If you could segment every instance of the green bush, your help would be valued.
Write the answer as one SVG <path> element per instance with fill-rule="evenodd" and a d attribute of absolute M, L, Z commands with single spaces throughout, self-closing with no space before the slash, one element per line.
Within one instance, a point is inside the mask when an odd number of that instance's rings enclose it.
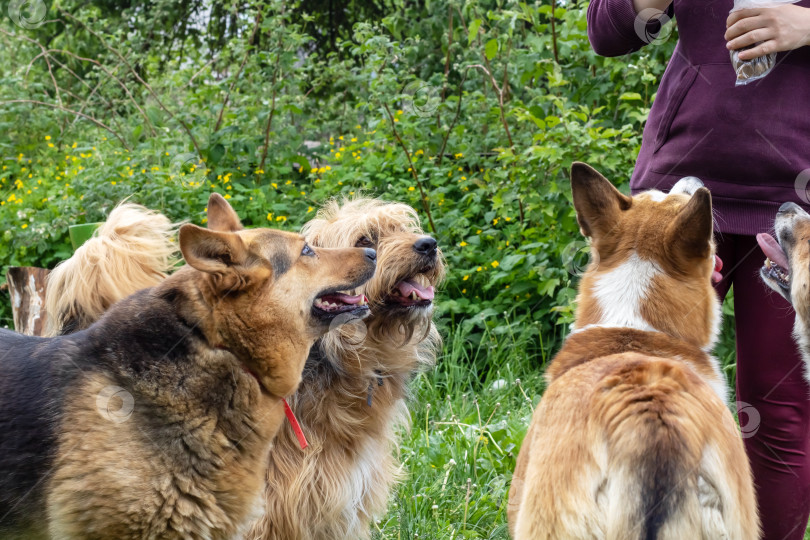
<path fill-rule="evenodd" d="M 207 14 L 209 28 L 218 27 L 223 17 L 238 26 L 214 40 L 201 40 L 199 31 L 172 34 L 138 9 L 163 5 L 135 3 L 115 17 L 100 2 L 54 3 L 42 25 L 29 31 L 4 20 L 0 25 L 0 129 L 8 135 L 0 141 L 2 201 L 0 217 L 7 226 L 0 249 L 1 265 L 51 266 L 70 255 L 66 225 L 102 219 L 115 203 L 127 197 L 178 218 L 204 223 L 204 205 L 210 190 L 226 194 L 248 224 L 298 229 L 329 196 L 367 194 L 410 203 L 418 210 L 426 229 L 438 238 L 451 268 L 440 301 L 442 321 L 464 325 L 474 345 L 485 327 L 497 334 L 529 323 L 535 336 L 529 349 L 553 349 L 571 318 L 577 267 L 588 258 L 575 224 L 566 172 L 573 160 L 584 160 L 598 167 L 625 190 L 655 86 L 675 38 L 630 57 L 609 60 L 594 55 L 586 38 L 585 3 L 574 2 L 554 7 L 513 2 L 389 2 L 381 19 L 358 20 L 351 31 L 341 26 L 333 42 L 324 39 L 323 17 L 298 3 L 269 1 L 247 6 L 227 4 Z"/>

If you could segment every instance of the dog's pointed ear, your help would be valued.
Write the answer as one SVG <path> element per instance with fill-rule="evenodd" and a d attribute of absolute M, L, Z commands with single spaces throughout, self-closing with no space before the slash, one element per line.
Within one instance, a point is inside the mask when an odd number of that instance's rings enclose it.
<path fill-rule="evenodd" d="M 238 216 L 226 199 L 217 193 L 212 193 L 209 198 L 207 209 L 208 228 L 215 231 L 225 231 L 232 232 L 241 230 L 244 228 Z"/>
<path fill-rule="evenodd" d="M 271 277 L 272 272 L 266 265 L 246 265 L 249 258 L 249 250 L 238 234 L 232 232 L 214 231 L 191 224 L 184 224 L 179 231 L 179 241 L 181 252 L 188 265 L 211 276 L 212 282 L 217 290 L 224 293 L 244 289 L 253 284 Z"/>
<path fill-rule="evenodd" d="M 219 273 L 224 272 L 230 267 L 242 264 L 247 256 L 247 250 L 239 235 L 232 233 L 205 229 L 192 224 L 184 224 L 179 231 L 179 242 L 181 251 L 187 263 L 198 270 L 209 273 Z"/>
<path fill-rule="evenodd" d="M 579 162 L 573 162 L 571 170 L 571 182 L 574 205 L 582 234 L 587 237 L 597 236 L 612 227 L 621 212 L 628 210 L 632 204 L 632 198 L 623 194 L 607 179 L 589 165 Z"/>
<path fill-rule="evenodd" d="M 696 190 L 688 202 L 681 210 L 676 218 L 667 229 L 667 243 L 672 254 L 678 258 L 685 258 L 691 260 L 708 258 L 711 253 L 711 244 L 713 232 L 712 206 L 710 193 L 707 188 L 701 187 Z"/>

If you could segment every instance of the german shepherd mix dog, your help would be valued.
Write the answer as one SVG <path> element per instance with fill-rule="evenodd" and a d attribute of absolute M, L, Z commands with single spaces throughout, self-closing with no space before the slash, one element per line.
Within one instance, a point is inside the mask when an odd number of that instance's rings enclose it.
<path fill-rule="evenodd" d="M 771 235 L 763 233 L 757 235 L 757 241 L 767 258 L 760 272 L 762 280 L 771 288 L 791 303 L 796 313 L 793 333 L 805 364 L 805 378 L 810 383 L 810 215 L 795 203 L 788 202 L 781 206 L 775 218 L 775 229 L 776 239 Z"/>
<path fill-rule="evenodd" d="M 310 247 L 300 235 L 266 229 L 243 230 L 233 209 L 219 195 L 211 195 L 208 208 L 212 231 L 187 224 L 179 229 L 179 246 L 188 265 L 153 287 L 118 302 L 88 329 L 64 336 L 40 339 L 1 331 L 0 394 L 0 537 L 7 539 L 228 539 L 241 537 L 258 510 L 270 444 L 284 417 L 283 398 L 296 391 L 309 349 L 341 312 L 362 316 L 369 309 L 350 298 L 327 310 L 317 307 L 329 296 L 335 304 L 334 291 L 358 288 L 374 274 L 376 253 L 370 249 L 330 250 Z"/>
<path fill-rule="evenodd" d="M 726 390 L 716 361 L 708 353 L 716 338 L 720 314 L 719 303 L 710 281 L 714 268 L 711 197 L 697 178 L 682 178 L 667 195 L 653 190 L 632 198 L 622 194 L 606 179 L 586 164 L 574 163 L 571 176 L 574 205 L 582 233 L 591 239 L 593 259 L 580 283 L 575 329 L 546 371 L 549 386 L 535 412 L 520 452 L 510 491 L 508 514 L 511 533 L 516 540 L 555 539 L 665 540 L 706 539 L 752 540 L 760 537 L 752 477 L 739 432 L 726 403 Z"/>
<path fill-rule="evenodd" d="M 408 425 L 407 397 L 408 383 L 417 371 L 432 365 L 441 340 L 432 321 L 434 288 L 444 276 L 444 264 L 436 241 L 422 232 L 415 210 L 406 205 L 371 199 L 357 199 L 339 204 L 333 200 L 320 209 L 316 218 L 305 225 L 303 232 L 314 247 L 374 247 L 378 254 L 378 271 L 372 280 L 348 293 L 367 296 L 372 313 L 363 323 L 345 325 L 323 337 L 313 348 L 304 370 L 303 381 L 289 402 L 308 437 L 310 447 L 302 453 L 292 429 L 282 428 L 269 455 L 265 512 L 249 537 L 259 540 L 353 540 L 369 538 L 372 519 L 385 513 L 391 489 L 399 475 L 400 464 L 396 457 L 398 428 Z"/>

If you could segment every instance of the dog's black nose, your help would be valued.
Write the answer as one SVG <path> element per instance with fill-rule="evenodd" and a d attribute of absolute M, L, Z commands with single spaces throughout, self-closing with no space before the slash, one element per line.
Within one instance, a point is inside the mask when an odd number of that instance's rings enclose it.
<path fill-rule="evenodd" d="M 781 205 L 778 212 L 780 214 L 794 213 L 801 208 L 796 204 L 792 202 L 786 202 Z"/>
<path fill-rule="evenodd" d="M 365 248 L 365 257 L 371 261 L 376 263 L 377 256 L 376 251 L 373 249 L 369 248 Z"/>
<path fill-rule="evenodd" d="M 429 256 L 434 256 L 437 250 L 437 241 L 433 238 L 429 236 L 426 236 L 421 238 L 414 243 L 413 248 L 416 252 L 422 255 Z"/>

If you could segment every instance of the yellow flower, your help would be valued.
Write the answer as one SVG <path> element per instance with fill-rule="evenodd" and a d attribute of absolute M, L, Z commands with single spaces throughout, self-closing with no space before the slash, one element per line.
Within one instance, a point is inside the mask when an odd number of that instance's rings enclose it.
<path fill-rule="evenodd" d="M 464 294 L 466 294 L 466 289 L 463 289 L 462 292 Z"/>
<path fill-rule="evenodd" d="M 463 281 L 465 281 L 469 279 L 469 275 L 465 275 L 463 278 Z"/>
<path fill-rule="evenodd" d="M 224 196 L 225 199 L 230 199 L 231 197 L 231 195 L 229 194 L 227 194 L 225 195 Z"/>
<path fill-rule="evenodd" d="M 272 221 L 273 215 L 272 213 L 268 213 L 267 215 L 267 219 L 268 221 Z"/>
<path fill-rule="evenodd" d="M 420 149 L 415 152 L 415 155 L 420 155 L 424 154 L 424 151 L 421 149 Z"/>
<path fill-rule="evenodd" d="M 54 144 L 52 143 L 48 143 L 48 147 L 53 148 L 54 146 Z"/>
<path fill-rule="evenodd" d="M 291 180 L 287 180 L 285 183 L 285 185 L 289 185 L 293 182 Z"/>
<path fill-rule="evenodd" d="M 116 185 L 116 181 L 111 181 L 111 185 Z"/>
<path fill-rule="evenodd" d="M 351 142 L 357 142 L 357 138 L 355 138 L 357 137 L 353 138 L 352 137 Z"/>
<path fill-rule="evenodd" d="M 313 207 L 309 206 L 311 207 L 308 207 L 307 213 L 309 213 L 313 211 L 314 210 Z"/>
<path fill-rule="evenodd" d="M 304 191 L 302 191 L 299 193 L 303 196 L 307 195 L 306 194 Z"/>
<path fill-rule="evenodd" d="M 72 148 L 74 149 L 77 148 L 77 144 L 78 143 L 74 142 L 71 147 Z"/>
<path fill-rule="evenodd" d="M 507 216 L 508 217 L 503 218 L 508 222 L 511 221 L 511 218 Z"/>
<path fill-rule="evenodd" d="M 497 225 L 497 224 L 499 220 L 499 218 L 495 218 L 493 221 L 493 225 Z"/>
<path fill-rule="evenodd" d="M 478 272 L 482 271 L 483 268 L 480 266 L 478 266 L 476 271 Z"/>
<path fill-rule="evenodd" d="M 411 185 L 408 189 L 408 191 L 413 191 L 416 189 L 412 186 Z"/>
<path fill-rule="evenodd" d="M 491 265 L 493 268 L 497 268 L 499 266 L 499 262 L 496 260 L 492 262 Z"/>
<path fill-rule="evenodd" d="M 341 155 L 340 151 L 339 153 L 338 151 L 336 154 L 335 152 L 335 157 L 339 159 Z"/>
<path fill-rule="evenodd" d="M 461 241 L 459 245 L 460 247 L 464 247 L 468 245 L 465 241 Z"/>
<path fill-rule="evenodd" d="M 458 153 L 454 154 L 454 157 L 457 159 L 463 157 L 463 153 Z"/>
<path fill-rule="evenodd" d="M 478 229 L 476 232 L 476 234 L 479 234 L 483 231 L 479 229 Z"/>
<path fill-rule="evenodd" d="M 165 152 L 165 156 L 169 156 L 170 155 L 169 152 Z"/>
<path fill-rule="evenodd" d="M 200 221 L 204 224 L 207 223 L 208 220 L 207 217 L 205 217 Z"/>
<path fill-rule="evenodd" d="M 23 229 L 27 228 L 28 226 L 28 224 L 22 224 L 21 227 Z"/>
<path fill-rule="evenodd" d="M 459 167 L 456 169 L 459 171 L 463 171 L 463 168 Z"/>
<path fill-rule="evenodd" d="M 277 218 L 276 216 L 276 221 L 285 221 L 287 220 L 286 216 L 278 216 Z"/>
<path fill-rule="evenodd" d="M 278 187 L 276 183 L 271 183 L 271 185 L 273 188 L 277 188 Z"/>
<path fill-rule="evenodd" d="M 51 136 L 50 135 L 46 135 L 45 138 L 46 142 L 48 140 L 51 140 Z"/>

